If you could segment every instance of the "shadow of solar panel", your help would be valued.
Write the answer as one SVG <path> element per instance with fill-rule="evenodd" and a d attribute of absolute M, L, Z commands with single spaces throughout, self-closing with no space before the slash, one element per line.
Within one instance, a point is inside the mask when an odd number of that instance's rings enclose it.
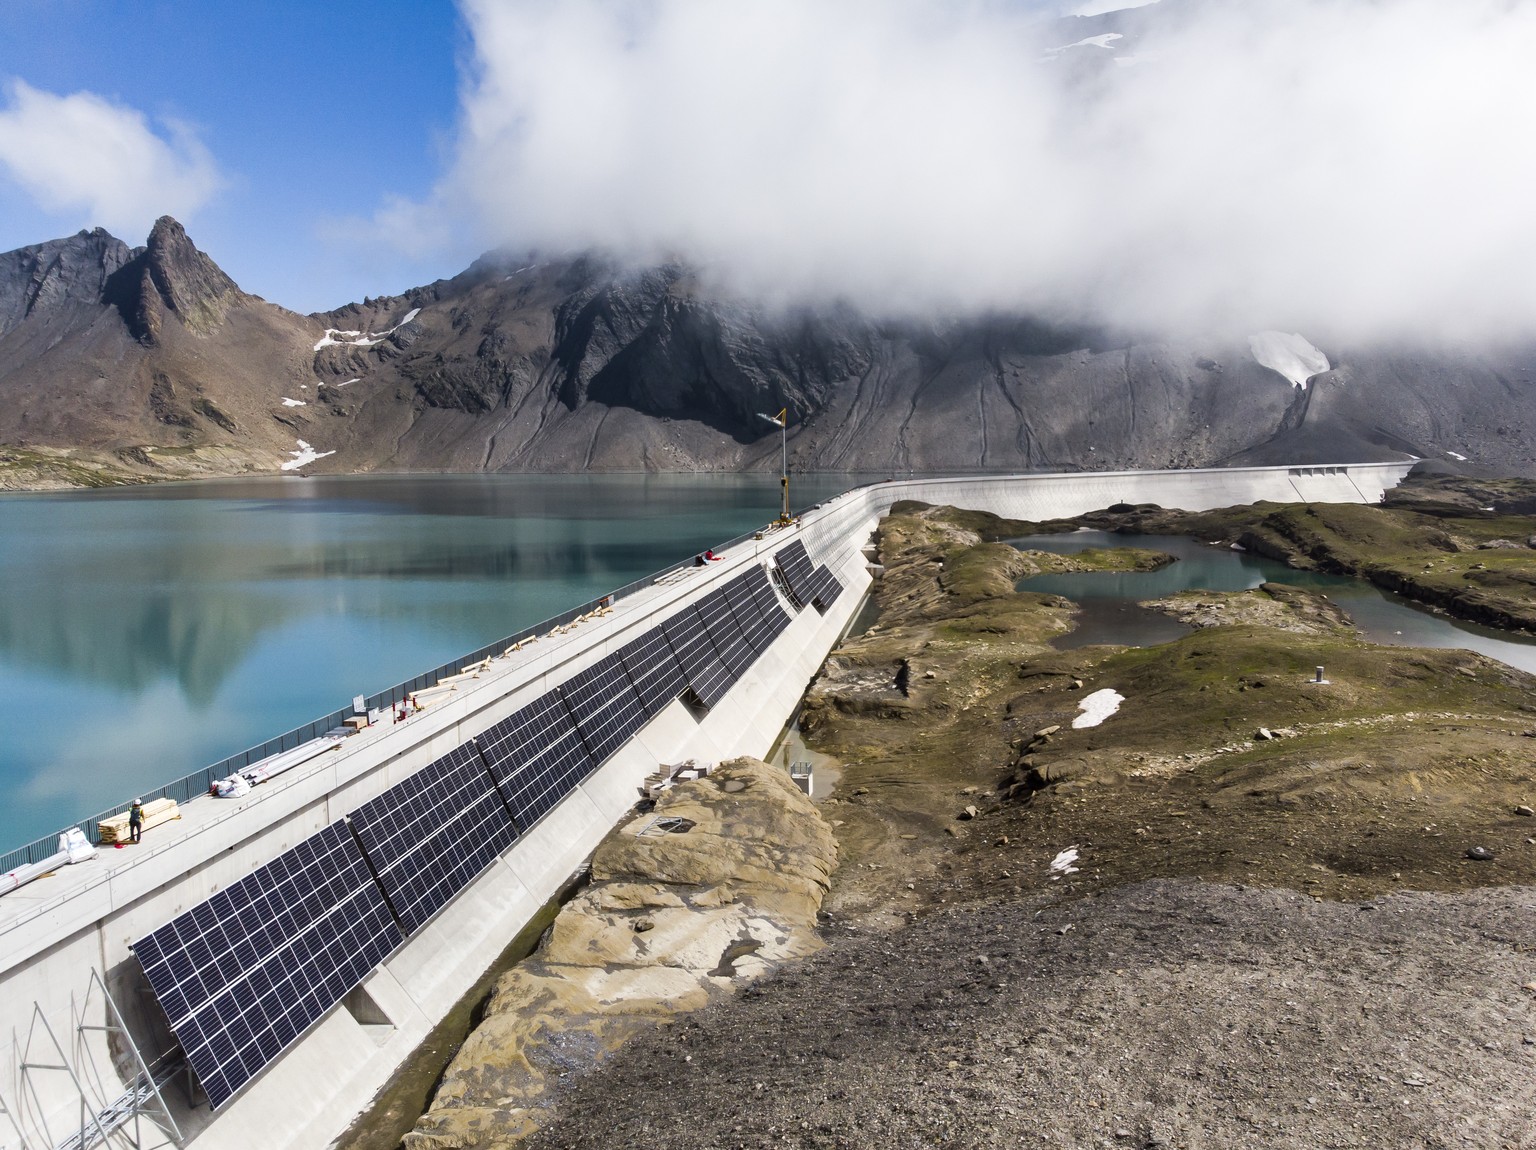
<path fill-rule="evenodd" d="M 682 669 L 659 626 L 650 630 L 616 652 L 622 661 L 639 696 L 647 719 L 653 717 L 682 694 L 688 685 Z"/>
<path fill-rule="evenodd" d="M 474 748 L 466 744 L 426 767 L 352 813 L 349 819 L 406 933 L 414 933 L 512 844 L 516 835 L 505 808 Z"/>
<path fill-rule="evenodd" d="M 134 951 L 181 1047 L 216 1110 L 383 961 L 402 940 L 382 896 L 346 826 L 338 821 L 135 943 Z"/>
<path fill-rule="evenodd" d="M 664 621 L 661 628 L 692 690 L 706 706 L 714 706 L 724 695 L 734 680 L 733 672 L 721 661 L 697 611 L 690 605 Z"/>
<path fill-rule="evenodd" d="M 646 718 L 640 697 L 631 682 L 623 663 L 617 654 L 611 654 L 559 685 L 557 689 L 566 703 L 595 764 L 603 763 L 643 726 Z"/>
<path fill-rule="evenodd" d="M 732 672 L 731 681 L 735 681 L 753 662 L 754 657 L 745 640 L 741 629 L 722 590 L 717 589 L 694 603 L 722 663 Z"/>
<path fill-rule="evenodd" d="M 552 809 L 595 767 L 562 698 L 552 691 L 482 734 L 477 740 L 521 828 L 525 831 Z"/>

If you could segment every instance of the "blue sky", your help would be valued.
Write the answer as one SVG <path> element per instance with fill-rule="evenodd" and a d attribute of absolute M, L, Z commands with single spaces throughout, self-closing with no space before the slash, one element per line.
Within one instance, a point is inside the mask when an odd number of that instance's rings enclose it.
<path fill-rule="evenodd" d="M 346 234 L 345 222 L 370 217 L 385 196 L 425 198 L 446 164 L 458 109 L 458 63 L 469 49 L 465 28 L 451 0 L 332 0 L 322 5 L 291 0 L 157 0 L 6 0 L 0 7 L 0 109 L 14 105 L 14 82 L 60 97 L 84 91 L 146 116 L 151 131 L 164 138 L 178 122 L 207 150 L 217 186 L 185 215 L 190 234 L 245 288 L 300 311 L 333 307 L 368 294 L 384 294 L 462 270 L 461 252 L 444 251 L 413 260 L 393 248 L 371 256 L 368 244 Z M 0 250 L 9 250 L 106 221 L 60 192 L 38 195 L 0 165 Z M 155 208 L 132 204 L 122 216 L 154 219 Z M 143 243 L 148 224 L 136 235 L 113 232 L 132 245 Z"/>

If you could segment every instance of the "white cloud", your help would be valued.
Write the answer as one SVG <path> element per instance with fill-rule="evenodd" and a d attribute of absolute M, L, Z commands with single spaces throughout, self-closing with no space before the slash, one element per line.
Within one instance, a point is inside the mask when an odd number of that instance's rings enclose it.
<path fill-rule="evenodd" d="M 602 246 L 638 259 L 684 254 L 743 288 L 787 298 L 839 294 L 879 309 L 1020 308 L 1160 327 L 1298 328 L 1324 339 L 1331 333 L 1474 335 L 1536 324 L 1536 215 L 1528 207 L 1536 176 L 1535 3 L 1492 0 L 1219 0 L 1159 6 L 1159 29 L 1137 45 L 1116 43 L 1141 64 L 1093 75 L 1045 59 L 1036 10 L 1003 0 L 743 0 L 727 5 L 678 0 L 462 0 L 476 55 L 465 81 L 458 156 L 427 211 L 467 223 L 481 244 L 557 250 Z M 395 203 L 388 217 L 420 218 Z"/>
<path fill-rule="evenodd" d="M 130 242 L 140 242 L 157 216 L 170 213 L 184 220 L 196 212 L 224 184 L 215 162 L 190 128 L 177 122 L 165 122 L 159 135 L 142 113 L 85 91 L 62 96 L 37 89 L 19 80 L 11 83 L 9 106 L 0 110 L 0 167 L 46 212 L 87 225 L 102 225 Z"/>

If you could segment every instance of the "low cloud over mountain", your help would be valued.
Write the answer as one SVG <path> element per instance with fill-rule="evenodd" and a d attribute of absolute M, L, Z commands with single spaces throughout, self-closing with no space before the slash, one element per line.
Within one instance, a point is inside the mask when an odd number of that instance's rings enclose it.
<path fill-rule="evenodd" d="M 1527 57 L 1536 37 L 1536 5 L 1498 0 L 1171 0 L 1121 13 L 1042 22 L 1030 6 L 997 0 L 934 4 L 908 0 L 749 0 L 729 5 L 663 0 L 642 7 L 595 0 L 464 0 L 474 47 L 453 169 L 426 203 L 391 202 L 378 225 L 403 241 L 613 251 L 640 263 L 684 257 L 726 288 L 760 299 L 802 302 L 841 298 L 875 314 L 1007 310 L 1168 333 L 1298 326 L 1324 338 L 1481 337 L 1531 331 L 1536 314 L 1536 220 L 1526 202 L 1536 176 L 1536 77 Z"/>

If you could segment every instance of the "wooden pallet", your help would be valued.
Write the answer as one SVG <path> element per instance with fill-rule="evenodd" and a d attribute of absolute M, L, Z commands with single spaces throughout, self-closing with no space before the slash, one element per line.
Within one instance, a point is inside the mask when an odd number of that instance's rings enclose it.
<path fill-rule="evenodd" d="M 146 831 L 154 827 L 181 817 L 176 800 L 161 797 L 143 804 L 143 815 L 142 830 Z M 131 834 L 128 812 L 123 812 L 98 822 L 99 842 L 104 845 L 131 842 Z"/>

